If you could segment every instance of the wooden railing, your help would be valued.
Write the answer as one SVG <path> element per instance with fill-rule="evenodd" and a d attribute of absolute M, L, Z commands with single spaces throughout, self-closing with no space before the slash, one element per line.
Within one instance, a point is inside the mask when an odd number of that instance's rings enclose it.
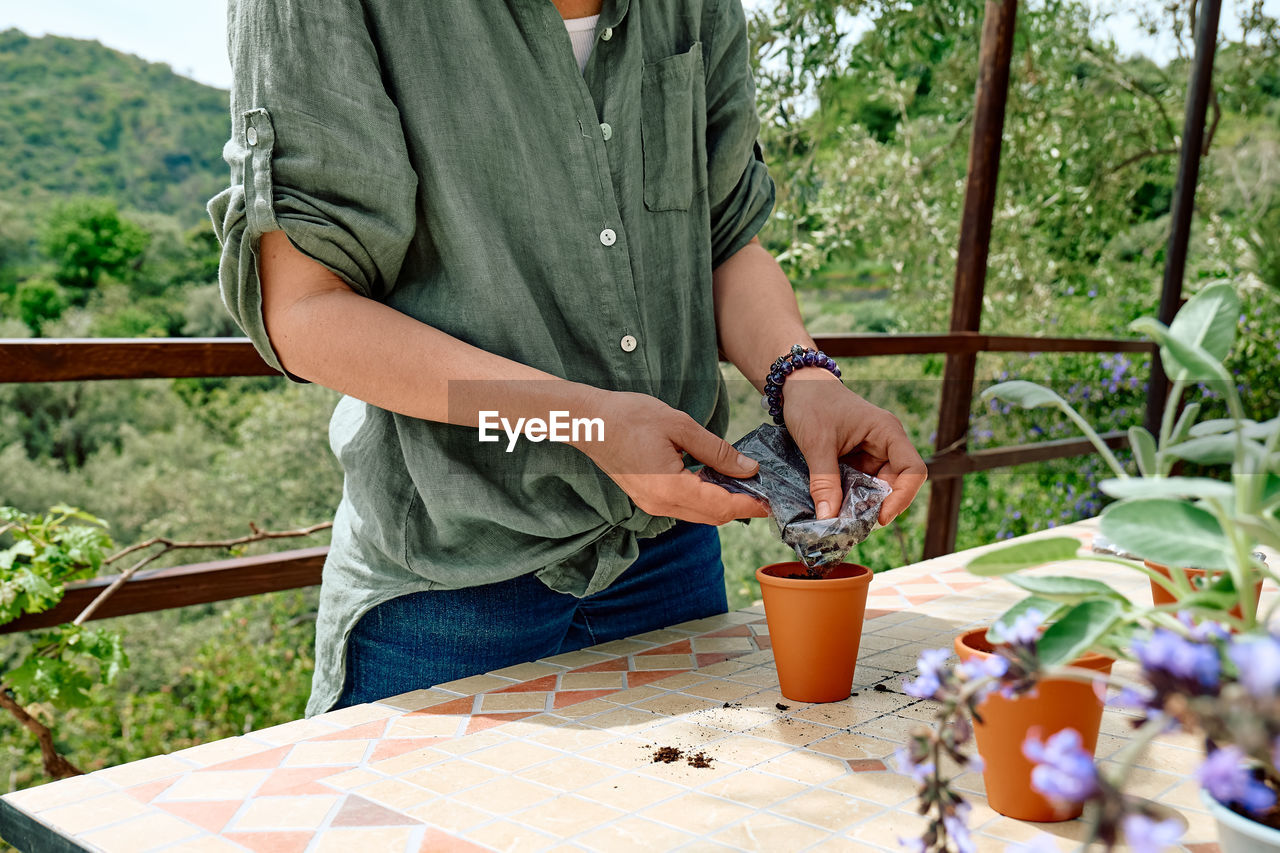
<path fill-rule="evenodd" d="M 0 340 L 0 383 L 278 375 L 260 358 L 247 339 L 40 339 Z M 319 584 L 326 548 L 316 547 L 251 557 L 242 557 L 139 572 L 110 597 L 92 618 L 98 619 L 213 602 Z M 827 353 L 842 358 L 937 354 L 975 354 L 987 352 L 1151 352 L 1151 344 L 1133 340 L 1017 337 L 966 333 L 890 335 L 854 334 L 819 336 L 816 343 Z M 968 473 L 1085 454 L 1093 449 L 1084 439 L 1069 439 L 973 451 L 961 447 L 928 459 L 931 481 L 935 484 L 959 479 Z M 114 577 L 108 576 L 69 586 L 63 601 L 56 608 L 0 625 L 0 634 L 52 626 L 73 619 Z M 928 526 L 940 525 L 953 531 L 958 524 L 958 509 L 954 518 L 929 517 Z M 1114 448 L 1125 444 L 1124 433 L 1104 436 Z"/>
<path fill-rule="evenodd" d="M 936 556 L 955 549 L 963 476 L 976 471 L 1080 455 L 1093 449 L 1085 440 L 1061 440 L 969 452 L 968 446 L 977 354 L 988 352 L 1153 352 L 1149 343 L 1130 340 L 1019 337 L 980 334 L 980 326 L 1018 0 L 986 0 L 966 189 L 952 302 L 951 332 L 940 334 L 906 335 L 834 335 L 817 338 L 820 348 L 839 358 L 942 353 L 946 356 L 934 458 L 929 460 L 931 484 L 924 557 Z M 273 374 L 245 339 L 131 340 L 0 340 L 0 383 L 191 377 L 258 376 Z M 99 618 L 216 601 L 319 583 L 324 548 L 236 559 L 138 573 L 95 615 Z M 1211 82 L 1221 0 L 1199 3 L 1195 54 L 1192 63 L 1181 148 L 1159 315 L 1167 324 L 1179 305 Z M 111 579 L 101 578 L 73 588 L 58 609 L 0 626 L 0 633 L 54 624 L 70 617 Z M 1152 431 L 1167 395 L 1168 381 L 1154 358 L 1146 418 Z M 1113 432 L 1104 437 L 1114 448 L 1126 443 L 1125 435 Z"/>

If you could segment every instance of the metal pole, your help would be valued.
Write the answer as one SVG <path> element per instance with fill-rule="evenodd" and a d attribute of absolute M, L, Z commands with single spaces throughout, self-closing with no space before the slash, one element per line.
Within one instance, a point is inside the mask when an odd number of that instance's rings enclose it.
<path fill-rule="evenodd" d="M 988 0 L 985 7 L 967 182 L 961 226 L 952 308 L 951 332 L 979 332 L 996 190 L 1018 0 Z M 935 455 L 966 453 L 976 361 L 975 353 L 955 353 L 947 356 L 940 402 Z M 951 478 L 931 484 L 924 554 L 925 559 L 952 552 L 955 547 L 963 485 L 963 478 Z"/>
<path fill-rule="evenodd" d="M 1199 0 L 1195 54 L 1189 81 L 1178 171 L 1172 209 L 1172 222 L 1166 252 L 1166 261 L 1158 317 L 1165 324 L 1171 322 L 1180 306 L 1199 170 L 1203 149 L 1207 109 L 1212 89 L 1212 76 L 1221 6 L 1221 0 Z M 1156 357 L 1152 365 L 1145 423 L 1148 430 L 1158 436 L 1162 415 L 1170 388 L 1169 379 Z"/>

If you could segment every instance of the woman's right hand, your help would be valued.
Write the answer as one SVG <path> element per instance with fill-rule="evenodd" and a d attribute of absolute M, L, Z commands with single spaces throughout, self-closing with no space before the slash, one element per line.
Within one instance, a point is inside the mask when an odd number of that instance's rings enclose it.
<path fill-rule="evenodd" d="M 703 480 L 684 467 L 683 453 L 725 475 L 742 478 L 756 474 L 759 464 L 738 452 L 732 445 L 707 430 L 688 415 L 649 395 L 594 390 L 584 408 L 604 422 L 604 441 L 580 441 L 573 445 L 585 454 L 629 496 L 642 511 L 654 516 L 668 516 L 687 521 L 719 525 L 740 518 L 768 516 L 766 504 L 750 496 L 734 493 Z"/>

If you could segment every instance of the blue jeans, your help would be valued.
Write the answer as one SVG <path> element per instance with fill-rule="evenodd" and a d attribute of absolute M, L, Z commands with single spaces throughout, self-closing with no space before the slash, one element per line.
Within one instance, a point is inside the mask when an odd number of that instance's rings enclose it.
<path fill-rule="evenodd" d="M 435 590 L 404 595 L 376 606 L 361 617 L 347 642 L 345 687 L 335 709 L 371 701 L 728 611 L 718 533 L 713 526 L 680 522 L 666 533 L 640 542 L 640 557 L 609 587 L 584 599 L 553 591 L 531 574 L 500 583 L 454 590 Z"/>

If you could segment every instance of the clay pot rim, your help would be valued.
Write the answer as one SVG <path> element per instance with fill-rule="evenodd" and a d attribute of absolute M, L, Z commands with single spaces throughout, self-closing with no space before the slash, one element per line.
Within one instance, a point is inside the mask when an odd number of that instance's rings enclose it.
<path fill-rule="evenodd" d="M 965 631 L 955 637 L 954 644 L 956 653 L 963 658 L 962 648 L 967 652 L 977 657 L 985 659 L 991 657 L 994 653 L 983 648 L 990 646 L 985 636 L 990 626 Z M 1072 662 L 1071 666 L 1101 671 L 1107 670 L 1115 663 L 1115 659 L 1106 655 L 1095 652 L 1088 652 Z M 975 639 L 982 645 L 976 646 L 971 643 L 970 639 Z"/>
<path fill-rule="evenodd" d="M 807 567 L 799 561 L 785 561 L 764 566 L 757 569 L 756 578 L 761 585 L 787 589 L 843 589 L 869 585 L 873 576 L 873 570 L 860 564 L 842 563 L 837 565 L 860 570 L 856 575 L 845 577 L 814 578 L 783 576 L 771 573 L 770 569 L 784 571 L 789 575 L 801 574 L 807 571 Z"/>
<path fill-rule="evenodd" d="M 1187 566 L 1179 567 L 1181 571 L 1197 576 L 1203 576 L 1210 572 L 1217 574 L 1226 573 L 1228 569 L 1206 569 Z M 1143 562 L 1146 567 L 1159 572 L 1167 576 L 1171 576 L 1172 569 L 1167 565 L 1153 561 L 1144 559 Z"/>
<path fill-rule="evenodd" d="M 1217 577 L 1230 574 L 1230 570 L 1225 568 L 1221 569 L 1206 569 L 1184 566 L 1178 569 L 1189 577 L 1202 578 L 1210 573 Z M 1172 580 L 1172 569 L 1166 565 L 1153 561 L 1144 559 L 1143 562 L 1146 567 L 1161 574 Z M 1260 591 L 1263 587 L 1265 579 L 1259 578 L 1255 583 L 1255 587 Z M 1156 585 L 1154 579 L 1149 579 L 1153 586 Z"/>

